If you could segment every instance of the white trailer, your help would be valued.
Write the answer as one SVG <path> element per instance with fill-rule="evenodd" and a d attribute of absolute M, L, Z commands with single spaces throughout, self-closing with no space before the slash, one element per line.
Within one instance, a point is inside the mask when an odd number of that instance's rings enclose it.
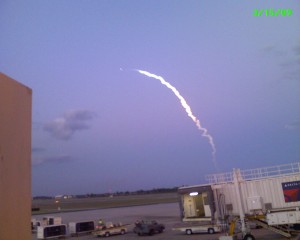
<path fill-rule="evenodd" d="M 62 218 L 60 217 L 45 216 L 40 220 L 38 220 L 34 218 L 31 219 L 31 228 L 32 232 L 36 232 L 38 227 L 41 226 L 45 227 L 46 226 L 54 225 L 58 225 L 62 224 Z"/>
<path fill-rule="evenodd" d="M 214 174 L 206 176 L 209 184 L 192 186 L 179 188 L 178 191 L 181 197 L 180 205 L 182 221 L 204 221 L 209 220 L 213 222 L 221 221 L 222 222 L 239 217 L 241 222 L 243 237 L 248 236 L 246 239 L 251 239 L 245 225 L 245 217 L 259 225 L 281 234 L 287 237 L 291 236 L 291 224 L 300 224 L 300 163 L 288 164 L 270 167 L 246 170 L 233 169 L 233 172 Z M 285 225 L 284 230 L 281 225 Z"/>
<path fill-rule="evenodd" d="M 46 217 L 43 217 L 40 225 L 43 226 L 55 225 L 59 225 L 62 224 L 62 218 L 60 217 L 44 216 Z"/>
<path fill-rule="evenodd" d="M 37 229 L 37 239 L 48 239 L 55 238 L 66 237 L 67 235 L 67 229 L 66 225 L 62 224 L 63 225 L 55 225 L 43 226 L 39 226 Z"/>
<path fill-rule="evenodd" d="M 68 224 L 69 228 L 69 232 L 71 236 L 77 236 L 81 234 L 85 234 L 92 233 L 95 229 L 95 222 L 93 221 L 84 221 L 82 222 L 71 222 Z"/>

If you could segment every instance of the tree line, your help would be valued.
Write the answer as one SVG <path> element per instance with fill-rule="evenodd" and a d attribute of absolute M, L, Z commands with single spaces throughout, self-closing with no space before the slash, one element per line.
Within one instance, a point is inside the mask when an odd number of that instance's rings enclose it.
<path fill-rule="evenodd" d="M 101 197 L 118 196 L 137 195 L 153 194 L 166 193 L 176 193 L 178 188 L 179 187 L 175 187 L 171 188 L 154 188 L 149 190 L 145 190 L 129 191 L 119 191 L 111 193 L 91 193 L 75 195 L 71 195 L 71 198 L 72 197 L 77 198 L 88 198 Z M 36 196 L 32 198 L 35 200 L 40 199 L 52 199 L 56 197 L 54 196 Z M 65 195 L 66 196 L 70 197 L 70 196 L 70 195 Z"/>

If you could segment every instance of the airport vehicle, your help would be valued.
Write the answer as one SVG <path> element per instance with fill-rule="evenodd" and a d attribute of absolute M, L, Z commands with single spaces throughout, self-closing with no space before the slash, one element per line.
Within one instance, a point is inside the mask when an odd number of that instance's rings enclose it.
<path fill-rule="evenodd" d="M 40 222 L 41 221 L 39 221 L 34 218 L 32 218 L 31 221 L 31 230 L 32 232 L 36 232 L 37 231 L 37 227 L 41 225 Z"/>
<path fill-rule="evenodd" d="M 135 228 L 134 226 L 133 232 L 139 235 L 139 236 L 144 235 L 150 235 L 150 236 L 156 233 L 161 233 L 164 231 L 165 227 L 163 224 L 160 224 L 156 221 L 155 220 L 147 221 L 141 220 L 143 221 L 137 221 L 135 224 Z"/>
<path fill-rule="evenodd" d="M 220 239 L 234 239 L 234 231 L 236 222 L 240 222 L 242 235 L 243 239 L 251 240 L 256 238 L 251 234 L 251 229 L 246 227 L 245 221 L 255 223 L 256 225 L 290 238 L 295 230 L 294 226 L 298 226 L 300 222 L 300 162 L 294 163 L 254 169 L 245 170 L 235 169 L 231 172 L 213 174 L 206 176 L 207 184 L 183 187 L 179 188 L 178 191 L 180 197 L 179 206 L 180 204 L 181 217 L 183 222 L 194 222 L 199 224 L 204 221 L 208 221 L 212 223 L 217 223 L 223 226 L 230 225 L 229 232 L 229 236 L 220 237 Z"/>
<path fill-rule="evenodd" d="M 46 239 L 55 238 L 66 237 L 67 235 L 67 229 L 66 225 L 62 224 L 61 225 L 57 225 L 39 226 L 37 228 L 37 239 Z"/>
<path fill-rule="evenodd" d="M 34 218 L 31 219 L 31 228 L 32 232 L 35 232 L 39 226 L 44 226 L 42 227 L 53 225 L 61 225 L 62 223 L 62 219 L 63 218 L 59 217 L 45 216 L 47 217 L 43 217 L 42 220 L 38 220 Z"/>
<path fill-rule="evenodd" d="M 101 229 L 94 231 L 94 233 L 93 234 L 98 237 L 102 237 L 103 236 L 108 237 L 112 235 L 119 235 L 117 234 L 124 235 L 126 232 L 127 234 L 127 225 L 123 225 L 122 223 L 113 224 L 112 222 L 107 222 Z"/>
<path fill-rule="evenodd" d="M 71 236 L 79 236 L 77 235 L 92 233 L 95 229 L 95 222 L 93 221 L 86 221 L 82 222 L 71 222 L 68 224 L 69 228 L 69 232 Z"/>
<path fill-rule="evenodd" d="M 220 225 L 216 225 L 207 223 L 198 224 L 200 223 L 190 222 L 192 223 L 184 223 L 179 226 L 174 227 L 172 230 L 175 230 L 183 232 L 188 235 L 190 235 L 196 233 L 206 233 L 213 234 L 221 231 L 222 230 Z"/>

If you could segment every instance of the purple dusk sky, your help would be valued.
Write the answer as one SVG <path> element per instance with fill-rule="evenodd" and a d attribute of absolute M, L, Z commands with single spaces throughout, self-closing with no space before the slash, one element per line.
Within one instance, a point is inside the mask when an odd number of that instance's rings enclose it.
<path fill-rule="evenodd" d="M 129 0 L 110 1 L 106 0 L 85 1 L 77 0 L 11 1 L 5 0 L 0 2 L 0 71 L 31 88 L 33 92 L 32 155 L 32 195 L 46 195 L 96 193 L 170 187 L 205 183 L 204 176 L 212 173 L 230 171 L 234 168 L 246 169 L 263 167 L 300 161 L 300 3 L 294 0 L 252 1 L 225 0 L 221 1 L 211 0 L 155 0 L 151 1 Z M 217 171 L 212 160 L 212 149 L 208 141 L 190 118 L 173 92 L 157 80 L 141 74 L 132 69 L 141 69 L 161 76 L 176 88 L 185 99 L 195 115 L 213 138 L 216 148 Z M 255 9 L 290 9 L 294 12 L 290 16 L 253 16 Z"/>

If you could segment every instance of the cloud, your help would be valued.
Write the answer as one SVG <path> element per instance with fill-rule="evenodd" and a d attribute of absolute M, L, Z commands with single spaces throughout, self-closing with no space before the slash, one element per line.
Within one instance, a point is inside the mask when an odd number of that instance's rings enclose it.
<path fill-rule="evenodd" d="M 282 76 L 281 78 L 288 80 L 300 80 L 300 42 L 290 49 L 290 50 L 285 52 L 281 50 L 274 46 L 267 46 L 261 49 L 261 52 L 266 55 L 274 58 L 278 58 L 280 61 L 279 67 L 280 65 L 282 72 Z"/>
<path fill-rule="evenodd" d="M 38 165 L 48 163 L 59 163 L 72 161 L 72 157 L 69 155 L 58 155 L 60 156 L 48 157 L 32 157 L 32 165 Z"/>
<path fill-rule="evenodd" d="M 63 117 L 61 117 L 57 118 L 52 121 L 45 124 L 44 126 L 44 130 L 48 132 L 55 138 L 61 140 L 69 140 L 73 136 L 76 131 L 89 129 L 90 127 L 88 123 L 88 121 L 89 121 L 95 117 L 95 113 L 91 111 L 85 110 L 72 110 L 64 113 Z"/>
<path fill-rule="evenodd" d="M 290 60 L 289 60 L 287 65 L 282 67 L 285 69 L 286 73 L 288 79 L 299 80 L 300 80 L 300 42 L 292 48 L 292 52 Z"/>
<path fill-rule="evenodd" d="M 270 46 L 267 46 L 261 49 L 261 52 L 264 54 L 275 57 L 280 57 L 286 55 L 286 52 L 283 51 L 278 49 L 274 46 L 272 45 L 268 45 Z"/>
<path fill-rule="evenodd" d="M 291 123 L 285 125 L 285 128 L 289 130 L 299 130 L 300 128 L 300 120 L 296 120 L 298 121 L 295 121 Z"/>
<path fill-rule="evenodd" d="M 300 42 L 298 46 L 297 44 L 293 49 L 294 54 L 298 56 L 300 55 Z"/>

